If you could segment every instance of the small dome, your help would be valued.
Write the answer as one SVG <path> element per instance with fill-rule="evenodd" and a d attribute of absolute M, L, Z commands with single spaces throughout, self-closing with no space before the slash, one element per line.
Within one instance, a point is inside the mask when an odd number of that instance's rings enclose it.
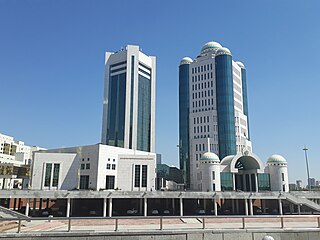
<path fill-rule="evenodd" d="M 223 47 L 219 49 L 218 49 L 216 53 L 216 55 L 232 55 L 230 50 L 227 48 Z"/>
<path fill-rule="evenodd" d="M 275 154 L 271 156 L 270 156 L 267 161 L 268 164 L 287 164 L 287 163 L 286 159 L 283 156 Z"/>
<path fill-rule="evenodd" d="M 187 64 L 189 64 L 193 62 L 193 60 L 189 57 L 185 57 L 180 61 L 180 65 Z"/>
<path fill-rule="evenodd" d="M 200 160 L 203 161 L 215 161 L 219 162 L 220 161 L 218 157 L 215 153 L 209 152 L 207 152 L 203 154 Z"/>
<path fill-rule="evenodd" d="M 238 61 L 236 62 L 239 67 L 241 68 L 245 68 L 244 64 L 242 62 Z"/>
<path fill-rule="evenodd" d="M 208 42 L 204 45 L 203 46 L 201 50 L 201 54 L 214 50 L 221 48 L 223 47 L 218 43 L 213 41 L 209 42 Z"/>

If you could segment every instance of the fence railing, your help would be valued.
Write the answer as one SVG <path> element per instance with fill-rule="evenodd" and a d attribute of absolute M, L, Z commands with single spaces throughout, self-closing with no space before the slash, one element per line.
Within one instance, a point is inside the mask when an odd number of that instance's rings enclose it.
<path fill-rule="evenodd" d="M 301 225 L 305 224 L 309 228 L 320 228 L 320 215 L 276 215 L 271 216 L 186 216 L 184 217 L 174 216 L 142 217 L 144 216 L 118 217 L 34 217 L 29 219 L 21 218 L 0 218 L 0 232 L 18 232 L 16 233 L 26 232 L 41 231 L 41 227 L 36 230 L 35 231 L 34 226 L 46 226 L 48 222 L 59 222 L 65 224 L 59 229 L 55 229 L 56 232 L 66 232 L 77 231 L 81 225 L 81 231 L 90 231 L 89 228 L 91 227 L 91 231 L 100 226 L 100 231 L 119 231 L 120 226 L 130 229 L 130 224 L 121 223 L 122 220 L 132 222 L 132 219 L 136 225 L 142 227 L 138 230 L 150 230 L 151 225 L 153 230 L 161 231 L 166 230 L 181 230 L 181 228 L 176 226 L 183 224 L 185 227 L 182 229 L 212 229 L 216 228 L 225 229 L 246 229 L 250 228 L 257 229 L 276 229 L 283 229 L 287 227 L 294 228 L 304 228 Z M 169 222 L 177 219 L 180 224 L 173 224 Z M 103 225 L 103 221 L 108 221 L 107 225 Z M 47 228 L 46 231 L 52 231 L 52 228 Z M 30 228 L 25 227 L 28 224 L 33 227 Z M 12 227 L 6 228 L 6 224 Z M 108 226 L 108 228 L 103 229 L 104 226 Z M 78 229 L 73 229 L 76 225 Z M 22 231 L 23 226 L 26 230 Z M 37 220 L 40 224 L 36 224 Z M 86 224 L 91 223 L 91 226 Z M 231 227 L 229 225 L 233 223 Z"/>

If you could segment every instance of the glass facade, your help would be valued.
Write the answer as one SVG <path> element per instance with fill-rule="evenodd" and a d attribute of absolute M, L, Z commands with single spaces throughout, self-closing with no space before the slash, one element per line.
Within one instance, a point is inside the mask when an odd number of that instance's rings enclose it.
<path fill-rule="evenodd" d="M 125 120 L 125 116 L 126 84 L 126 73 L 122 73 L 118 75 L 110 76 L 109 86 L 108 105 L 108 112 L 107 116 L 108 120 L 107 129 L 107 137 L 106 141 L 107 145 L 115 146 L 120 147 L 124 147 Z"/>
<path fill-rule="evenodd" d="M 135 57 L 133 56 L 131 56 L 131 84 L 130 101 L 130 121 L 129 144 L 129 149 L 132 149 L 133 135 L 133 105 L 134 87 L 134 65 Z"/>
<path fill-rule="evenodd" d="M 262 174 L 258 174 L 258 189 L 261 190 L 269 191 L 271 190 L 270 185 L 270 174 L 266 173 L 260 173 Z"/>
<path fill-rule="evenodd" d="M 243 106 L 243 111 L 244 113 L 247 117 L 247 124 L 248 134 L 247 139 L 250 140 L 249 123 L 248 106 L 247 89 L 246 73 L 246 69 L 242 68 L 241 67 L 242 84 L 242 88 Z"/>
<path fill-rule="evenodd" d="M 221 191 L 232 191 L 233 189 L 233 177 L 232 173 L 226 172 L 222 172 L 220 173 L 221 187 Z"/>
<path fill-rule="evenodd" d="M 57 187 L 59 182 L 59 176 L 60 168 L 60 164 L 54 164 L 53 175 L 52 185 L 53 187 Z"/>
<path fill-rule="evenodd" d="M 180 167 L 184 172 L 184 180 L 187 188 L 190 188 L 190 170 L 189 147 L 189 68 L 190 64 L 183 64 L 179 66 L 179 139 Z"/>
<path fill-rule="evenodd" d="M 151 77 L 150 75 L 150 79 L 139 74 L 138 77 L 138 100 L 137 133 L 137 150 L 140 150 L 149 152 L 150 150 L 151 128 Z"/>
<path fill-rule="evenodd" d="M 234 102 L 233 78 L 232 65 L 232 56 L 226 54 L 216 56 L 215 60 L 216 68 L 216 87 L 217 105 L 218 127 L 218 136 L 219 154 L 219 158 L 222 159 L 226 156 L 236 154 L 236 144 L 235 125 Z"/>
<path fill-rule="evenodd" d="M 51 179 L 52 167 L 52 163 L 48 163 L 46 164 L 45 177 L 45 181 L 44 186 L 46 187 L 50 187 L 51 183 Z"/>

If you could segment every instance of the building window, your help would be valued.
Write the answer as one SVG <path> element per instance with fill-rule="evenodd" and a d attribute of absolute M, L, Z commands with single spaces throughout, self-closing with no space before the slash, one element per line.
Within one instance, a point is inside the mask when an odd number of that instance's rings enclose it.
<path fill-rule="evenodd" d="M 147 165 L 142 165 L 142 187 L 147 187 Z"/>
<path fill-rule="evenodd" d="M 222 172 L 220 173 L 221 183 L 221 190 L 224 191 L 232 191 L 233 189 L 233 178 L 232 173 L 226 172 Z"/>
<path fill-rule="evenodd" d="M 59 182 L 59 178 L 60 164 L 54 164 L 53 175 L 52 185 L 53 187 L 57 187 Z"/>
<path fill-rule="evenodd" d="M 80 189 L 88 189 L 89 187 L 89 175 L 81 175 L 80 178 Z"/>
<path fill-rule="evenodd" d="M 282 173 L 282 181 L 285 181 L 284 177 L 284 173 Z"/>
<path fill-rule="evenodd" d="M 140 165 L 135 165 L 135 179 L 134 186 L 136 187 L 140 187 Z"/>
<path fill-rule="evenodd" d="M 46 164 L 45 177 L 45 181 L 44 186 L 46 187 L 50 187 L 51 183 L 51 177 L 52 167 L 52 163 L 48 163 Z"/>
<path fill-rule="evenodd" d="M 215 171 L 212 171 L 212 180 L 215 180 Z"/>
<path fill-rule="evenodd" d="M 114 164 L 112 164 L 112 170 L 115 170 L 116 169 L 116 165 Z"/>
<path fill-rule="evenodd" d="M 108 158 L 108 161 L 110 161 L 110 158 Z"/>
<path fill-rule="evenodd" d="M 107 175 L 106 178 L 106 189 L 114 189 L 115 187 L 115 176 L 111 176 Z"/>
<path fill-rule="evenodd" d="M 81 164 L 81 165 L 80 169 L 83 170 L 85 169 L 85 164 Z"/>
<path fill-rule="evenodd" d="M 111 164 L 107 164 L 107 168 L 106 166 L 107 169 L 111 169 Z"/>
<path fill-rule="evenodd" d="M 86 165 L 86 169 L 90 169 L 90 163 L 87 163 Z"/>
<path fill-rule="evenodd" d="M 259 190 L 263 190 L 270 191 L 271 190 L 270 185 L 270 175 L 266 173 L 258 173 L 258 188 Z"/>

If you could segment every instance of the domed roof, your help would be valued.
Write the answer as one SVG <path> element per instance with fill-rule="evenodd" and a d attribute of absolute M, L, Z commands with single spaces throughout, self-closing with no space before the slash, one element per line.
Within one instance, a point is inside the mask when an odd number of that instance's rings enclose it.
<path fill-rule="evenodd" d="M 221 160 L 221 165 L 229 165 L 235 156 L 236 155 L 229 155 L 225 157 Z"/>
<path fill-rule="evenodd" d="M 286 164 L 287 162 L 286 160 L 283 156 L 275 154 L 271 156 L 270 156 L 267 161 L 268 165 L 270 162 L 271 164 L 275 163 Z"/>
<path fill-rule="evenodd" d="M 219 162 L 220 161 L 218 156 L 214 153 L 210 152 L 207 152 L 203 154 L 200 160 L 203 161 L 215 161 Z"/>
<path fill-rule="evenodd" d="M 193 60 L 189 57 L 185 57 L 180 61 L 180 65 L 187 64 L 189 64 L 193 62 Z"/>
<path fill-rule="evenodd" d="M 240 68 L 245 68 L 244 64 L 242 62 L 238 61 L 236 62 Z"/>
<path fill-rule="evenodd" d="M 223 47 L 219 49 L 218 49 L 216 53 L 216 55 L 232 55 L 230 50 L 227 48 Z"/>
<path fill-rule="evenodd" d="M 219 43 L 212 41 L 210 41 L 203 45 L 202 49 L 201 50 L 202 55 L 203 53 L 208 52 L 212 50 L 219 49 L 217 48 L 222 48 L 222 47 Z"/>

